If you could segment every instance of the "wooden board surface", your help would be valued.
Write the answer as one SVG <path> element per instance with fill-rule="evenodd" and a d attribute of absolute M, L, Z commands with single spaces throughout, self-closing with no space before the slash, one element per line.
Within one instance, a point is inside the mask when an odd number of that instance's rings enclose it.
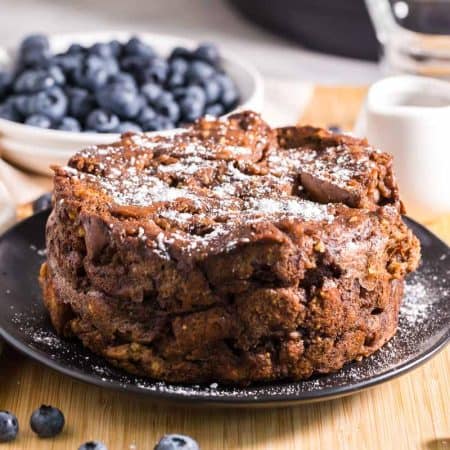
<path fill-rule="evenodd" d="M 447 348 L 428 363 L 405 376 L 353 396 L 326 402 L 280 409 L 229 410 L 190 408 L 160 404 L 154 405 L 142 399 L 104 390 L 75 381 L 42 366 L 8 348 L 0 358 L 0 408 L 16 412 L 21 425 L 20 439 L 0 447 L 10 450 L 75 450 L 83 442 L 90 439 L 99 439 L 105 442 L 111 450 L 151 450 L 160 436 L 169 432 L 188 433 L 200 442 L 202 450 L 330 450 L 338 449 L 361 450 L 415 450 L 450 450 L 450 349 Z M 365 93 L 365 88 L 318 88 L 300 121 L 322 125 L 334 124 L 349 129 Z M 62 435 L 53 440 L 39 440 L 30 431 L 28 421 L 32 410 L 43 403 L 58 406 L 66 414 L 67 426 Z M 450 244 L 450 217 L 446 216 L 425 224 Z"/>

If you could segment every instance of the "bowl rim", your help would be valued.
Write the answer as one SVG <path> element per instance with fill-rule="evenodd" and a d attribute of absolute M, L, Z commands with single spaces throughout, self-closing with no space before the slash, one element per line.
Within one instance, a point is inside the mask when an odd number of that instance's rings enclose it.
<path fill-rule="evenodd" d="M 168 41 L 167 45 L 193 47 L 197 46 L 201 41 L 170 34 L 137 31 L 133 32 L 122 30 L 100 30 L 102 31 L 84 32 L 54 33 L 46 34 L 50 43 L 50 48 L 58 46 L 57 41 L 65 40 L 74 43 L 81 41 L 103 42 L 115 39 L 122 41 L 135 36 L 158 48 L 158 44 L 150 41 Z M 74 143 L 86 144 L 91 143 L 105 144 L 120 139 L 121 133 L 101 133 L 80 131 L 76 132 L 41 128 L 6 119 L 0 117 L 0 138 L 5 135 L 5 128 L 17 133 L 23 133 L 24 137 L 44 139 L 51 141 L 70 141 Z M 237 68 L 242 72 L 247 74 L 252 81 L 252 89 L 245 100 L 230 112 L 218 117 L 223 117 L 241 110 L 245 109 L 263 93 L 263 77 L 256 68 L 234 53 L 226 49 L 221 49 L 220 53 L 224 63 Z M 7 55 L 10 61 L 18 47 L 0 47 L 0 51 Z M 146 134 L 158 133 L 159 134 L 179 129 L 180 127 L 167 130 L 147 131 Z M 54 150 L 48 147 L 48 151 Z"/>

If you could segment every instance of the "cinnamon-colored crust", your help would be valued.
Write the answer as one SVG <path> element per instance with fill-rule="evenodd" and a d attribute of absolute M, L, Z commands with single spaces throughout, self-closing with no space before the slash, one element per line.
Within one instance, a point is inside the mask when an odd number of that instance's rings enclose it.
<path fill-rule="evenodd" d="M 44 299 L 58 333 L 78 337 L 84 345 L 129 372 L 171 382 L 210 382 L 243 383 L 283 379 L 306 379 L 313 374 L 336 371 L 348 362 L 372 354 L 395 334 L 405 275 L 416 268 L 419 258 L 419 242 L 401 220 L 401 205 L 389 155 L 372 149 L 367 142 L 309 127 L 271 129 L 256 113 L 245 112 L 220 120 L 202 119 L 184 131 L 166 136 L 124 135 L 121 141 L 112 145 L 88 149 L 74 156 L 66 168 L 55 167 L 55 205 L 47 226 L 47 261 L 40 272 Z"/>

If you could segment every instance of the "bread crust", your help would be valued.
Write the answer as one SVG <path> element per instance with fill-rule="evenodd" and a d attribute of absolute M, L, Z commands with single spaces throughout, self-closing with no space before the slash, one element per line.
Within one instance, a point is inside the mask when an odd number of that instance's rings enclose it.
<path fill-rule="evenodd" d="M 116 144 L 83 150 L 72 158 L 67 167 L 55 167 L 54 209 L 47 224 L 47 259 L 40 276 L 46 307 L 59 334 L 78 337 L 86 347 L 129 372 L 171 382 L 208 382 L 243 383 L 284 379 L 298 380 L 340 369 L 346 363 L 372 354 L 395 334 L 405 275 L 416 268 L 420 255 L 419 242 L 402 221 L 398 190 L 392 171 L 392 157 L 369 146 L 366 141 L 309 127 L 270 128 L 256 113 L 244 112 L 220 120 L 202 119 L 183 131 L 158 138 L 127 134 Z"/>

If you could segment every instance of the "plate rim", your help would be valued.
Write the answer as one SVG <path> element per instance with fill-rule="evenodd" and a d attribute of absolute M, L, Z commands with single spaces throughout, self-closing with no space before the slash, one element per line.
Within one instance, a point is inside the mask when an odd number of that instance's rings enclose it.
<path fill-rule="evenodd" d="M 0 326 L 0 336 L 10 345 L 23 354 L 53 370 L 82 382 L 111 390 L 137 395 L 143 395 L 149 400 L 188 404 L 192 406 L 197 405 L 231 407 L 262 407 L 267 406 L 274 407 L 316 402 L 329 400 L 354 394 L 363 390 L 369 389 L 405 374 L 422 365 L 442 351 L 450 341 L 450 326 L 434 344 L 413 358 L 405 361 L 401 364 L 382 373 L 361 381 L 336 387 L 328 387 L 289 395 L 285 393 L 271 395 L 264 393 L 256 397 L 227 397 L 170 391 L 148 390 L 132 384 L 122 384 L 115 381 L 104 380 L 100 377 L 90 375 L 79 369 L 74 369 L 64 366 L 53 360 L 43 352 L 32 348 L 10 334 Z M 49 214 L 50 210 L 46 209 L 19 222 L 0 236 L 0 245 L 21 225 L 38 217 Z M 427 228 L 408 217 L 404 217 L 406 224 L 410 223 L 436 240 L 449 251 L 449 246 Z M 165 383 L 169 385 L 184 386 L 180 383 Z M 303 381 L 293 382 L 286 381 L 285 383 L 300 383 Z"/>

